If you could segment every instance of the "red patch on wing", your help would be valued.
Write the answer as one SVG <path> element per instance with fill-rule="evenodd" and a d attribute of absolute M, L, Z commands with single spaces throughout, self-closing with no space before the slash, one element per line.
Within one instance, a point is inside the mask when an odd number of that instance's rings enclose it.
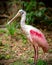
<path fill-rule="evenodd" d="M 34 36 L 42 37 L 42 34 L 39 33 L 33 30 L 30 30 L 30 34 L 33 36 L 36 35 Z"/>

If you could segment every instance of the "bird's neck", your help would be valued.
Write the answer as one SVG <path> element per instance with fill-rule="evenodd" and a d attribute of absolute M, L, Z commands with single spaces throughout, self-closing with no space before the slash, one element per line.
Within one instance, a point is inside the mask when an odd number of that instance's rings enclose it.
<path fill-rule="evenodd" d="M 20 23 L 22 30 L 24 28 L 26 24 L 25 25 L 26 13 L 25 13 L 21 16 L 21 20 Z"/>

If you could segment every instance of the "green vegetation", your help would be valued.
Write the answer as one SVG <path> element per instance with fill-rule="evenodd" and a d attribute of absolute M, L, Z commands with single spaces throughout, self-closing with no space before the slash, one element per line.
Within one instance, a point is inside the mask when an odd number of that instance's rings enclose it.
<path fill-rule="evenodd" d="M 49 53 L 52 53 L 52 49 L 51 50 L 50 48 Z"/>
<path fill-rule="evenodd" d="M 38 25 L 42 24 L 43 26 L 44 28 L 44 24 L 46 26 L 48 26 L 46 27 L 50 29 L 52 25 L 52 15 L 51 10 L 50 10 L 47 8 L 46 8 L 44 3 L 42 2 L 37 3 L 36 0 L 30 0 L 30 2 L 22 1 L 22 3 L 24 6 L 25 11 L 27 12 L 27 16 L 26 23 L 29 24 L 35 25 L 36 24 L 40 24 Z M 51 28 L 51 30 L 52 30 L 52 29 Z"/>
<path fill-rule="evenodd" d="M 16 62 L 9 64 L 12 65 L 24 65 L 23 61 L 19 60 L 16 61 Z"/>
<path fill-rule="evenodd" d="M 44 61 L 40 59 L 37 61 L 37 65 L 47 65 L 47 62 Z"/>
<path fill-rule="evenodd" d="M 27 61 L 27 63 L 31 65 L 32 64 L 33 65 L 33 63 L 34 63 L 32 58 L 29 58 Z"/>
<path fill-rule="evenodd" d="M 5 59 L 10 59 L 12 57 L 10 55 L 0 54 L 0 60 Z"/>
<path fill-rule="evenodd" d="M 25 61 L 23 61 L 20 59 L 10 64 L 11 65 L 26 65 Z M 39 59 L 37 63 L 37 65 L 47 65 L 47 62 L 43 61 L 44 60 Z M 34 65 L 34 63 L 32 59 L 30 59 L 26 62 L 30 65 Z"/>
<path fill-rule="evenodd" d="M 1 39 L 0 41 L 0 46 L 3 46 Z"/>
<path fill-rule="evenodd" d="M 27 39 L 26 39 L 25 35 L 21 34 L 22 41 L 25 45 L 27 43 Z"/>
<path fill-rule="evenodd" d="M 16 23 L 15 22 L 13 23 L 12 24 L 7 26 L 7 28 L 9 32 L 10 35 L 14 35 L 16 31 L 16 26 L 15 28 Z"/>

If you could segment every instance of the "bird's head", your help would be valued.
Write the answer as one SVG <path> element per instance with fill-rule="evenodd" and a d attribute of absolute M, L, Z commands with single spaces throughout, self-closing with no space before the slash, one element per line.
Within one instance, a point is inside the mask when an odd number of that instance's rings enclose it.
<path fill-rule="evenodd" d="M 26 12 L 25 11 L 21 9 L 22 10 L 19 10 L 15 16 L 6 24 L 8 25 L 9 24 L 15 19 L 20 16 L 22 16 L 20 17 L 26 16 Z"/>
<path fill-rule="evenodd" d="M 20 9 L 17 14 L 17 17 L 20 16 L 24 15 L 22 14 L 26 15 L 26 12 L 24 10 Z"/>

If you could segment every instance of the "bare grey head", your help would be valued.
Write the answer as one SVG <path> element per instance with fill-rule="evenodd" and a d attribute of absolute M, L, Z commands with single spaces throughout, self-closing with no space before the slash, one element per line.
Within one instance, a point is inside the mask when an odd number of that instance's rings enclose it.
<path fill-rule="evenodd" d="M 25 14 L 26 16 L 26 12 L 23 10 L 21 9 L 17 12 L 21 14 L 21 15 Z"/>

